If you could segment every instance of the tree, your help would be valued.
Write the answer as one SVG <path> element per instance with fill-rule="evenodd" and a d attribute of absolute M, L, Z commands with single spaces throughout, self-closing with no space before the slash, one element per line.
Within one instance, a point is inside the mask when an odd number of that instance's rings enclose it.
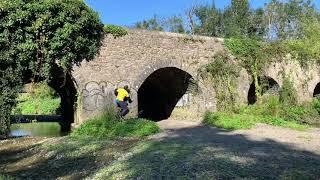
<path fill-rule="evenodd" d="M 222 36 L 224 32 L 223 31 L 222 13 L 217 9 L 216 8 L 214 4 L 213 5 L 209 5 L 201 6 L 197 7 L 195 11 L 195 15 L 199 21 L 199 26 L 198 24 L 195 28 L 195 33 L 197 34 L 209 36 L 213 36 L 217 37 L 218 36 Z"/>
<path fill-rule="evenodd" d="M 155 14 L 153 17 L 154 18 L 144 20 L 140 22 L 137 22 L 134 27 L 140 29 L 152 30 L 159 31 L 163 31 L 164 29 L 160 20 Z"/>
<path fill-rule="evenodd" d="M 185 33 L 186 31 L 184 26 L 184 22 L 182 18 L 177 16 L 171 16 L 173 17 L 169 17 L 164 23 L 164 29 L 168 30 L 169 32 L 180 33 Z"/>
<path fill-rule="evenodd" d="M 315 9 L 310 0 L 290 0 L 285 3 L 278 0 L 272 0 L 266 7 L 266 19 L 268 23 L 267 26 L 267 40 L 282 40 L 297 39 L 303 36 L 302 32 L 302 28 L 304 19 L 312 18 L 317 14 Z"/>
<path fill-rule="evenodd" d="M 226 9 L 224 13 L 225 35 L 227 37 L 234 37 L 247 36 L 248 34 L 248 30 L 249 22 L 248 20 L 251 14 L 250 10 L 250 6 L 248 0 L 232 0 L 231 2 L 231 6 Z"/>
<path fill-rule="evenodd" d="M 56 74 L 57 69 L 67 74 L 72 70 L 73 65 L 78 65 L 84 60 L 89 61 L 93 59 L 101 44 L 101 39 L 103 36 L 103 25 L 100 20 L 98 14 L 94 12 L 82 0 L 2 0 L 0 3 L 0 89 L 1 93 L 0 98 L 0 134 L 8 133 L 9 119 L 12 107 L 15 105 L 15 98 L 24 81 L 28 81 L 35 82 L 44 79 L 50 81 L 54 78 L 53 74 Z"/>

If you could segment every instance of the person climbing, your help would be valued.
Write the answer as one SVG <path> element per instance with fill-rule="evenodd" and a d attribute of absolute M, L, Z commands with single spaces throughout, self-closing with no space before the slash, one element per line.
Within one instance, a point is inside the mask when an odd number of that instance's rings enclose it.
<path fill-rule="evenodd" d="M 129 112 L 128 103 L 132 103 L 132 101 L 129 94 L 130 94 L 130 90 L 128 86 L 127 85 L 122 88 L 119 88 L 115 90 L 116 102 L 117 107 L 120 108 L 120 117 L 122 117 L 126 116 Z"/>

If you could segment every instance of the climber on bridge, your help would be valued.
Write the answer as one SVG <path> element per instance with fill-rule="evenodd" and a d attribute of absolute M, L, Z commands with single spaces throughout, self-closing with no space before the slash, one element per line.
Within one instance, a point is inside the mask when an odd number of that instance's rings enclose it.
<path fill-rule="evenodd" d="M 120 112 L 120 117 L 122 117 L 126 116 L 129 112 L 128 103 L 132 103 L 132 101 L 130 97 L 130 90 L 128 86 L 127 85 L 122 88 L 119 88 L 114 91 L 116 98 L 116 103 L 117 107 L 121 109 Z"/>

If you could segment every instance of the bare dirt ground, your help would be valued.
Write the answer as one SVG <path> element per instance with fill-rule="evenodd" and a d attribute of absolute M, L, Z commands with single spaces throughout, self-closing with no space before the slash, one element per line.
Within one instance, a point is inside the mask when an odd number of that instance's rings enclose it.
<path fill-rule="evenodd" d="M 204 126 L 199 122 L 167 120 L 159 122 L 163 132 L 145 139 L 110 140 L 110 141 L 73 140 L 66 138 L 28 138 L 0 141 L 0 174 L 6 175 L 20 179 L 80 179 L 84 178 L 91 179 L 309 179 L 320 180 L 320 129 L 310 129 L 306 131 L 299 131 L 260 124 L 249 130 L 228 131 L 221 129 Z"/>
<path fill-rule="evenodd" d="M 254 142 L 272 141 L 276 143 L 280 143 L 291 147 L 298 150 L 303 150 L 312 152 L 316 154 L 320 155 L 320 128 L 311 128 L 306 131 L 300 131 L 263 124 L 259 124 L 254 128 L 247 130 L 225 131 L 217 128 L 209 127 L 202 125 L 200 121 L 196 122 L 186 121 L 169 120 L 165 120 L 158 123 L 161 128 L 163 132 L 153 136 L 149 139 L 162 140 L 160 139 L 172 138 L 176 137 L 177 140 L 183 140 L 187 139 L 192 143 L 213 143 L 217 141 L 225 141 L 226 144 L 231 143 L 235 143 L 239 145 L 244 141 L 239 141 L 233 142 L 231 137 L 236 136 L 241 137 L 246 140 Z M 217 136 L 217 134 L 226 136 L 221 140 L 221 136 Z"/>

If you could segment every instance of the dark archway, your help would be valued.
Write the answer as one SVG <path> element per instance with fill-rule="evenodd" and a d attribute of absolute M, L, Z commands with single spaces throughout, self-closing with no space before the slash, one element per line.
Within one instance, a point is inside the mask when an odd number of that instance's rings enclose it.
<path fill-rule="evenodd" d="M 56 91 L 60 97 L 60 106 L 59 110 L 61 114 L 61 119 L 63 120 L 58 123 L 61 125 L 61 131 L 64 132 L 69 132 L 71 129 L 71 124 L 74 123 L 74 115 L 76 110 L 77 92 L 75 84 L 75 82 L 72 77 L 70 73 L 66 72 L 62 69 L 59 67 L 55 66 L 52 70 L 51 75 L 52 78 L 48 81 L 48 85 Z M 31 79 L 30 72 L 28 72 L 24 74 L 24 84 L 31 83 L 30 79 Z M 43 81 L 44 79 L 40 77 L 33 77 L 35 83 L 37 83 Z"/>
<path fill-rule="evenodd" d="M 262 91 L 262 95 L 268 92 L 268 93 L 275 94 L 279 92 L 280 87 L 278 83 L 272 78 L 268 77 L 262 77 L 258 78 L 258 79 L 260 86 L 261 84 Z M 250 88 L 248 94 L 248 104 L 251 105 L 256 103 L 257 99 L 257 97 L 255 91 L 256 91 L 255 82 L 252 82 L 251 86 L 250 84 Z"/>
<path fill-rule="evenodd" d="M 151 74 L 144 82 L 141 86 L 138 91 L 138 105 L 139 117 L 157 121 L 168 119 L 176 105 L 181 98 L 187 91 L 188 88 L 192 81 L 192 76 L 186 72 L 177 68 L 173 67 L 168 67 L 159 69 Z"/>
<path fill-rule="evenodd" d="M 313 93 L 313 97 L 316 97 L 320 98 L 320 83 L 318 83 L 315 88 Z"/>

